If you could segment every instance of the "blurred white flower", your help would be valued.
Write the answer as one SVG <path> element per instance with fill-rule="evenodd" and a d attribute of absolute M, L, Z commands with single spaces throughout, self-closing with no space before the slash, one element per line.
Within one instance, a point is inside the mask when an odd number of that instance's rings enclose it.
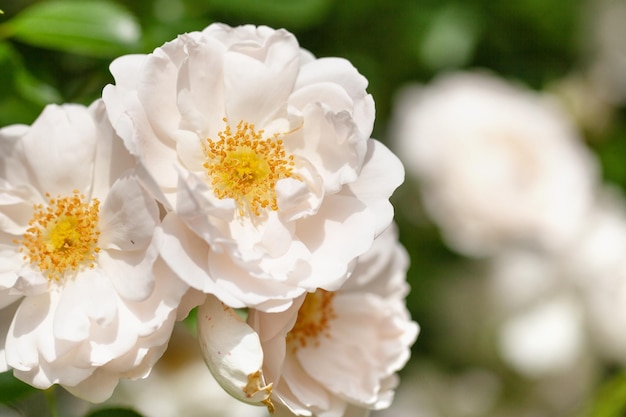
<path fill-rule="evenodd" d="M 108 123 L 102 104 L 99 100 L 88 108 L 78 105 L 48 106 L 32 126 L 14 125 L 0 129 L 0 309 L 0 369 L 13 368 L 16 377 L 42 389 L 58 383 L 77 396 L 96 402 L 109 398 L 120 377 L 137 378 L 146 376 L 166 347 L 181 298 L 188 289 L 158 258 L 158 245 L 153 233 L 158 227 L 158 208 L 155 201 L 143 190 L 130 168 L 134 166 L 134 161 Z"/>
<path fill-rule="evenodd" d="M 491 268 L 488 282 L 490 295 L 493 301 L 493 314 L 496 319 L 496 346 L 499 356 L 508 366 L 524 376 L 534 380 L 563 375 L 580 365 L 581 358 L 588 353 L 587 328 L 584 306 L 574 284 L 570 280 L 563 266 L 560 254 L 535 252 L 522 250 L 503 251 L 490 261 Z"/>
<path fill-rule="evenodd" d="M 280 413 L 286 409 L 297 415 L 314 415 L 322 417 L 367 415 L 369 409 L 380 409 L 390 406 L 398 379 L 396 373 L 409 360 L 410 348 L 418 335 L 418 325 L 410 319 L 403 300 L 409 290 L 405 280 L 408 258 L 404 249 L 398 242 L 394 226 L 376 240 L 371 250 L 361 257 L 354 272 L 342 287 L 334 292 L 318 290 L 301 297 L 285 312 L 269 313 L 251 310 L 248 321 L 258 333 L 265 353 L 264 370 L 266 381 L 274 382 L 273 399 Z"/>
<path fill-rule="evenodd" d="M 504 361 L 515 370 L 528 377 L 536 378 L 565 371 L 574 367 L 583 354 L 585 342 L 583 315 L 582 309 L 578 300 L 564 296 L 560 296 L 550 300 L 540 303 L 525 311 L 521 311 L 514 315 L 504 322 L 500 331 L 498 343 L 499 351 Z"/>
<path fill-rule="evenodd" d="M 393 405 L 388 409 L 376 412 L 373 417 L 441 417 L 445 416 L 464 417 L 482 417 L 500 415 L 494 412 L 499 397 L 502 393 L 502 382 L 498 374 L 492 371 L 476 367 L 463 370 L 443 370 L 433 364 L 421 360 L 419 365 L 411 368 L 403 377 L 403 382 L 398 388 Z"/>
<path fill-rule="evenodd" d="M 567 281 L 557 257 L 535 252 L 522 250 L 510 250 L 501 252 L 489 260 L 488 285 L 489 296 L 496 301 L 494 307 L 499 312 L 503 311 L 508 313 L 528 309 L 539 301 L 549 299 L 557 295 L 566 293 L 568 289 Z"/>
<path fill-rule="evenodd" d="M 599 354 L 609 360 L 626 364 L 626 280 L 626 209 L 626 203 L 621 192 L 606 186 L 599 195 L 596 208 L 590 215 L 583 231 L 563 255 L 561 261 L 572 283 L 577 286 L 581 302 L 584 306 L 591 340 L 597 349 Z"/>
<path fill-rule="evenodd" d="M 504 247 L 519 245 L 551 249 L 558 249 L 568 242 L 576 232 L 592 201 L 596 177 L 596 164 L 568 120 L 553 103 L 539 95 L 486 74 L 476 73 L 452 73 L 440 77 L 424 88 L 410 87 L 403 91 L 395 105 L 396 112 L 393 136 L 397 150 L 403 158 L 407 168 L 418 180 L 427 210 L 441 228 L 448 244 L 463 254 L 477 256 L 489 255 Z"/>
<path fill-rule="evenodd" d="M 498 303 L 498 309 L 510 317 L 507 324 L 511 346 L 516 333 L 521 340 L 521 323 L 527 323 L 528 335 L 543 328 L 551 337 L 529 337 L 529 341 L 518 344 L 517 351 L 530 344 L 557 346 L 549 340 L 561 334 L 560 343 L 566 343 L 567 334 L 574 335 L 570 328 L 581 327 L 575 331 L 581 333 L 585 343 L 573 343 L 594 349 L 593 358 L 611 362 L 626 363 L 626 335 L 623 331 L 626 325 L 626 262 L 624 255 L 626 248 L 626 205 L 622 193 L 606 185 L 598 193 L 595 206 L 589 213 L 576 237 L 558 253 L 542 254 L 520 251 L 499 254 L 492 262 L 493 266 L 491 280 L 492 295 Z M 569 299 L 576 314 L 560 314 L 563 322 L 557 325 L 556 314 L 552 314 L 554 330 L 549 329 L 550 324 L 549 315 L 544 319 L 537 318 L 535 330 L 531 330 L 531 317 L 537 317 L 537 311 L 549 311 L 548 306 L 563 298 Z M 567 355 L 557 354 L 561 358 L 543 368 L 558 367 Z M 550 355 L 542 353 L 541 358 L 548 360 Z M 526 357 L 535 357 L 530 351 Z"/>
<path fill-rule="evenodd" d="M 388 198 L 403 179 L 403 169 L 396 157 L 379 142 L 369 138 L 374 120 L 374 102 L 366 91 L 367 81 L 347 60 L 336 58 L 317 59 L 300 48 L 294 36 L 285 30 L 248 26 L 232 28 L 222 24 L 213 24 L 202 31 L 184 34 L 147 55 L 122 56 L 110 65 L 116 84 L 107 86 L 102 93 L 110 119 L 132 153 L 138 156 L 147 171 L 146 182 L 170 212 L 163 221 L 165 239 L 162 254 L 168 265 L 193 287 L 215 295 L 231 307 L 252 307 L 269 311 L 285 310 L 297 296 L 320 287 L 333 291 L 341 285 L 357 257 L 369 248 L 374 238 L 390 224 L 393 214 Z"/>

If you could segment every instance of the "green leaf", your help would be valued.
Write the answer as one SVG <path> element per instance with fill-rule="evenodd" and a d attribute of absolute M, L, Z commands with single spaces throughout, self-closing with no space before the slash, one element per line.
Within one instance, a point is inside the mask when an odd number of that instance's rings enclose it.
<path fill-rule="evenodd" d="M 426 66 L 433 70 L 441 70 L 445 68 L 460 67 L 468 63 L 472 57 L 480 32 L 479 16 L 470 8 L 460 4 L 450 4 L 444 6 L 432 16 L 428 29 L 424 34 L 418 53 L 421 60 Z"/>
<path fill-rule="evenodd" d="M 236 16 L 243 20 L 291 28 L 306 28 L 318 23 L 330 12 L 334 0 L 214 0 L 210 3 L 214 11 Z"/>
<path fill-rule="evenodd" d="M 18 55 L 9 42 L 4 42 L 0 41 L 0 78 L 1 82 L 0 95 L 0 100 L 5 97 L 14 93 L 14 78 L 18 67 L 21 63 Z"/>
<path fill-rule="evenodd" d="M 138 50 L 141 34 L 141 30 L 135 18 L 130 13 L 120 6 L 114 3 L 102 0 L 97 0 L 80 2 L 65 0 L 38 3 L 25 9 L 11 20 L 0 26 L 0 32 L 6 37 L 13 37 L 23 42 L 36 46 L 95 57 L 113 57 Z"/>
<path fill-rule="evenodd" d="M 626 411 L 626 374 L 621 373 L 614 376 L 601 386 L 597 393 L 595 398 L 588 412 L 583 414 L 586 417 L 621 417 L 625 415 Z"/>
<path fill-rule="evenodd" d="M 121 408 L 109 408 L 105 409 L 101 409 L 93 412 L 84 417 L 142 417 L 142 415 L 133 410 L 129 409 Z"/>
<path fill-rule="evenodd" d="M 0 373 L 0 403 L 6 404 L 10 404 L 29 394 L 40 391 L 35 388 L 15 378 L 10 370 L 9 372 Z"/>
<path fill-rule="evenodd" d="M 60 92 L 50 85 L 43 82 L 35 77 L 25 69 L 21 69 L 16 75 L 16 88 L 20 96 L 35 104 L 42 106 L 52 103 L 60 103 L 63 101 Z"/>
<path fill-rule="evenodd" d="M 0 79 L 4 85 L 0 89 L 0 110 L 4 101 L 11 100 L 22 99 L 35 105 L 39 108 L 53 102 L 62 102 L 61 94 L 53 87 L 40 80 L 30 73 L 24 66 L 21 57 L 9 42 L 4 42 L 0 41 Z"/>

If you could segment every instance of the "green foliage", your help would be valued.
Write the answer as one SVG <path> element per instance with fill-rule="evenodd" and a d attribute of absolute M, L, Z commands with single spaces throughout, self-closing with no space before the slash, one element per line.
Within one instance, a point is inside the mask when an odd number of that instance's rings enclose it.
<path fill-rule="evenodd" d="M 0 373 L 0 403 L 5 404 L 11 404 L 30 394 L 38 391 L 38 390 L 16 379 L 13 375 L 11 371 L 8 372 Z"/>
<path fill-rule="evenodd" d="M 481 31 L 480 16 L 476 11 L 464 4 L 446 3 L 429 15 L 429 19 L 424 24 L 424 31 L 418 34 L 415 49 L 416 56 L 425 67 L 432 70 L 436 70 L 462 66 L 471 60 Z"/>
<path fill-rule="evenodd" d="M 626 123 L 622 124 L 616 124 L 612 131 L 603 138 L 599 143 L 595 143 L 593 147 L 600 160 L 603 170 L 604 178 L 608 183 L 617 185 L 626 191 L 626 165 L 624 162 L 624 157 L 626 154 Z"/>
<path fill-rule="evenodd" d="M 626 374 L 620 373 L 605 382 L 598 391 L 594 400 L 588 410 L 583 417 L 623 417 L 626 413 Z"/>
<path fill-rule="evenodd" d="M 323 20 L 326 13 L 330 10 L 333 0 L 268 0 L 264 1 L 252 0 L 215 0 L 211 2 L 211 10 L 218 13 L 229 15 L 243 21 L 252 22 L 260 22 L 276 26 L 283 26 L 295 29 L 309 27 Z"/>
<path fill-rule="evenodd" d="M 96 57 L 113 57 L 137 50 L 141 37 L 141 30 L 135 18 L 120 5 L 107 1 L 94 0 L 81 2 L 65 0 L 39 3 L 25 9 L 0 27 L 0 34 L 6 37 L 13 37 L 23 42 L 36 46 Z"/>
<path fill-rule="evenodd" d="M 0 79 L 3 83 L 0 93 L 0 126 L 15 123 L 28 123 L 32 121 L 46 104 L 54 102 L 61 102 L 62 98 L 59 92 L 52 86 L 39 79 L 26 68 L 18 51 L 8 42 L 0 40 Z"/>

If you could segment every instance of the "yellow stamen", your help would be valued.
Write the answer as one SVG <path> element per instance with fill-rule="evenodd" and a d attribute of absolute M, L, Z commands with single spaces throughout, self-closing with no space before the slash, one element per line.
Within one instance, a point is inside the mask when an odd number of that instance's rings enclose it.
<path fill-rule="evenodd" d="M 319 289 L 316 292 L 307 294 L 303 303 L 299 310 L 296 322 L 291 330 L 287 335 L 287 343 L 294 351 L 301 347 L 306 347 L 311 340 L 314 346 L 319 345 L 320 336 L 329 337 L 328 329 L 331 321 L 336 318 L 332 302 L 335 293 Z"/>
<path fill-rule="evenodd" d="M 219 140 L 207 139 L 204 148 L 207 160 L 203 165 L 206 169 L 216 196 L 220 199 L 233 198 L 237 204 L 239 216 L 243 216 L 246 212 L 259 216 L 262 209 L 278 210 L 275 188 L 277 182 L 282 179 L 289 178 L 299 179 L 298 175 L 293 173 L 293 168 L 295 164 L 293 155 L 286 155 L 280 134 L 276 133 L 270 138 L 263 138 L 264 130 L 256 131 L 254 124 L 242 121 L 237 124 L 235 133 L 233 132 L 225 117 L 226 128 L 218 133 Z"/>
<path fill-rule="evenodd" d="M 53 198 L 46 194 L 49 201 L 47 206 L 39 204 L 34 206 L 34 214 L 22 239 L 21 244 L 20 252 L 25 253 L 24 259 L 37 266 L 52 281 L 58 282 L 66 273 L 75 272 L 81 267 L 93 267 L 96 253 L 100 251 L 97 243 L 100 232 L 96 229 L 98 224 L 99 204 L 98 199 L 93 199 L 89 205 L 85 200 L 85 196 L 74 190 L 72 196 Z"/>

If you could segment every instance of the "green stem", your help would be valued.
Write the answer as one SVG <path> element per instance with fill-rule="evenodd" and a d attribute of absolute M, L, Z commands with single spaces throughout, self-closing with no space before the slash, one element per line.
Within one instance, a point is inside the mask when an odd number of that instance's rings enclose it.
<path fill-rule="evenodd" d="M 51 417 L 60 417 L 57 398 L 54 385 L 44 391 L 45 396 L 49 411 Z"/>

